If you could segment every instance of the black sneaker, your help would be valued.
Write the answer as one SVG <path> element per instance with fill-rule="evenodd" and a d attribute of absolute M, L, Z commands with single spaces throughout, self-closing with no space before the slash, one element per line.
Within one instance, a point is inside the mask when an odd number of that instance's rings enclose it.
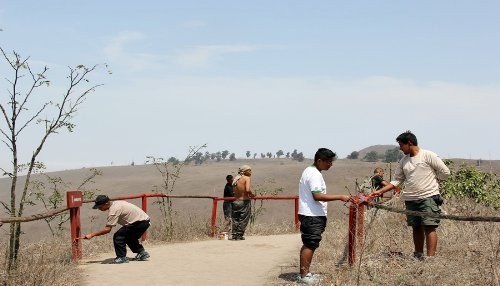
<path fill-rule="evenodd" d="M 145 251 L 141 251 L 143 252 L 138 253 L 135 258 L 135 260 L 139 261 L 143 261 L 149 258 L 150 256 L 151 255 L 147 252 Z"/>
<path fill-rule="evenodd" d="M 116 259 L 115 257 L 114 263 L 117 264 L 128 263 L 129 261 L 130 260 L 126 257 L 117 257 Z"/>
<path fill-rule="evenodd" d="M 425 258 L 423 253 L 421 252 L 414 252 L 413 255 L 413 259 L 419 261 L 424 261 Z"/>

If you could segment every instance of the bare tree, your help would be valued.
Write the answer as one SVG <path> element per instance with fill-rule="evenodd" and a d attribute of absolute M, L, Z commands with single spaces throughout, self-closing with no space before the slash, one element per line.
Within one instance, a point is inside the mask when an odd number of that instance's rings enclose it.
<path fill-rule="evenodd" d="M 36 160 L 45 145 L 49 136 L 60 132 L 65 129 L 69 132 L 73 131 L 75 125 L 72 120 L 78 109 L 90 93 L 101 84 L 91 85 L 87 75 L 96 69 L 96 65 L 91 68 L 81 65 L 74 67 L 69 67 L 68 83 L 61 96 L 55 100 L 40 101 L 38 92 L 41 87 L 50 87 L 50 81 L 45 77 L 49 68 L 45 67 L 39 72 L 34 72 L 29 65 L 29 58 L 22 58 L 15 50 L 11 56 L 0 48 L 2 54 L 8 65 L 12 69 L 13 75 L 12 79 L 7 78 L 8 86 L 8 96 L 2 96 L 3 100 L 0 101 L 0 110 L 4 120 L 4 124 L 0 125 L 0 131 L 3 143 L 8 149 L 11 156 L 11 166 L 7 168 L 0 167 L 4 176 L 8 176 L 10 180 L 10 203 L 0 201 L 1 205 L 11 217 L 21 217 L 29 201 L 28 197 L 31 175 L 44 169 L 44 163 Z M 16 267 L 20 245 L 21 223 L 11 223 L 10 227 L 9 246 L 7 250 L 8 263 L 7 268 L 8 273 Z M 35 145 L 34 150 L 26 151 L 19 149 L 22 136 L 30 125 L 38 124 L 42 130 L 40 137 Z M 28 163 L 21 163 L 19 155 L 32 153 Z M 23 184 L 18 184 L 19 175 L 25 175 Z M 18 185 L 23 191 L 17 191 Z M 19 199 L 16 195 L 21 194 Z"/>
<path fill-rule="evenodd" d="M 162 223 L 168 237 L 172 236 L 174 230 L 173 217 L 173 209 L 172 200 L 168 196 L 173 194 L 177 180 L 180 176 L 182 168 L 190 163 L 197 154 L 202 154 L 200 151 L 208 146 L 204 144 L 200 146 L 193 146 L 189 147 L 189 153 L 183 161 L 172 161 L 170 160 L 166 161 L 161 157 L 147 156 L 146 164 L 152 164 L 161 175 L 161 185 L 155 185 L 153 191 L 156 193 L 167 195 L 167 197 L 158 197 L 155 203 L 159 206 L 162 218 Z"/>

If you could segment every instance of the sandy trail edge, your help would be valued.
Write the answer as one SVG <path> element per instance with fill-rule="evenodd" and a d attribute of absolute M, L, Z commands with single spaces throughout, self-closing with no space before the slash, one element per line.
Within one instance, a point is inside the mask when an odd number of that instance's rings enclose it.
<path fill-rule="evenodd" d="M 82 260 L 81 266 L 84 276 L 81 285 L 88 286 L 99 285 L 103 286 L 110 285 L 132 286 L 143 285 L 151 286 L 156 285 L 251 285 L 261 285 L 272 284 L 281 272 L 280 265 L 289 265 L 293 258 L 298 255 L 300 247 L 300 234 L 289 234 L 285 235 L 259 236 L 247 236 L 245 241 L 213 240 L 163 245 L 146 246 L 147 251 L 152 255 L 148 261 L 131 261 L 126 264 L 109 264 L 110 260 L 115 257 L 113 253 L 108 253 L 94 259 Z M 129 258 L 133 256 L 128 253 Z"/>

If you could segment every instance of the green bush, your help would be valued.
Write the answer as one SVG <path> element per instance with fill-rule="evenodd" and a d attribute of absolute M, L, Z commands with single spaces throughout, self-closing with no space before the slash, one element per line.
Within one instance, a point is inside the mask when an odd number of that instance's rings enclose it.
<path fill-rule="evenodd" d="M 446 161 L 446 163 L 450 168 L 451 174 L 449 178 L 442 183 L 442 195 L 448 198 L 472 198 L 478 203 L 493 207 L 496 209 L 500 209 L 500 179 L 497 178 L 496 174 L 484 172 L 472 166 L 463 164 L 456 171 L 453 167 L 453 161 Z"/>

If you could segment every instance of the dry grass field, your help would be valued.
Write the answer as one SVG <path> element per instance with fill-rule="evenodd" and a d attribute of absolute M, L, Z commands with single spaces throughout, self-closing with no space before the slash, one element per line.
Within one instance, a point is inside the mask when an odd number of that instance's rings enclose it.
<path fill-rule="evenodd" d="M 413 261 L 410 255 L 412 251 L 411 231 L 405 224 L 404 216 L 380 210 L 371 209 L 367 214 L 366 236 L 359 263 L 354 267 L 348 267 L 345 262 L 345 251 L 347 231 L 347 207 L 338 202 L 329 203 L 329 222 L 323 243 L 315 256 L 311 270 L 324 274 L 322 285 L 499 285 L 500 266 L 500 226 L 496 223 L 477 223 L 445 221 L 439 229 L 439 256 L 434 259 L 422 262 Z M 277 189 L 282 189 L 279 195 L 296 195 L 298 182 L 301 172 L 311 161 L 298 162 L 287 159 L 258 159 L 216 162 L 211 162 L 198 166 L 191 165 L 184 168 L 172 194 L 179 195 L 198 195 L 221 196 L 227 174 L 234 174 L 240 165 L 249 163 L 253 168 L 253 188 L 267 192 Z M 70 246 L 67 237 L 53 239 L 42 222 L 23 223 L 23 240 L 22 265 L 16 285 L 78 285 L 79 270 L 70 263 Z M 137 165 L 105 167 L 99 169 L 104 173 L 90 186 L 111 197 L 122 196 L 152 192 L 161 182 L 161 176 L 153 166 Z M 175 237 L 165 240 L 160 226 L 153 224 L 150 233 L 153 243 L 169 243 L 173 241 L 208 239 L 211 199 L 174 199 L 175 220 L 178 231 Z M 355 180 L 361 181 L 372 174 L 375 167 L 380 166 L 386 168 L 386 179 L 388 179 L 390 166 L 382 162 L 374 163 L 342 159 L 336 161 L 331 169 L 324 173 L 329 193 L 356 193 Z M 262 206 L 266 209 L 248 229 L 248 235 L 261 235 L 285 233 L 293 231 L 293 203 L 286 201 L 268 201 Z M 451 200 L 446 202 L 444 209 L 448 214 L 465 215 L 499 215 L 497 211 L 477 205 L 472 202 Z M 82 207 L 82 232 L 102 227 L 105 214 L 91 209 L 91 204 Z M 78 184 L 89 170 L 81 169 L 51 173 L 50 176 L 59 176 L 74 186 Z M 85 255 L 91 255 L 112 247 L 110 237 L 100 237 L 84 250 Z M 281 275 L 276 280 L 276 285 L 294 285 L 290 278 L 298 269 L 298 261 L 290 261 L 290 268 L 284 267 Z M 500 161 L 484 161 L 480 169 L 500 174 Z M 0 229 L 0 248 L 5 249 L 8 236 L 8 226 L 3 225 Z M 150 205 L 150 211 L 154 222 L 159 213 L 156 205 Z M 0 261 L 0 285 L 4 284 L 3 268 L 4 262 L 3 257 Z M 464 163 L 475 165 L 475 161 L 456 159 L 455 166 Z M 8 182 L 4 179 L 0 179 L 0 190 L 7 190 Z M 29 209 L 25 214 L 33 214 L 42 210 L 36 206 Z M 7 191 L 1 191 L 0 200 L 7 201 Z M 390 203 L 402 207 L 402 203 L 395 199 Z M 223 211 L 219 205 L 219 214 Z"/>

